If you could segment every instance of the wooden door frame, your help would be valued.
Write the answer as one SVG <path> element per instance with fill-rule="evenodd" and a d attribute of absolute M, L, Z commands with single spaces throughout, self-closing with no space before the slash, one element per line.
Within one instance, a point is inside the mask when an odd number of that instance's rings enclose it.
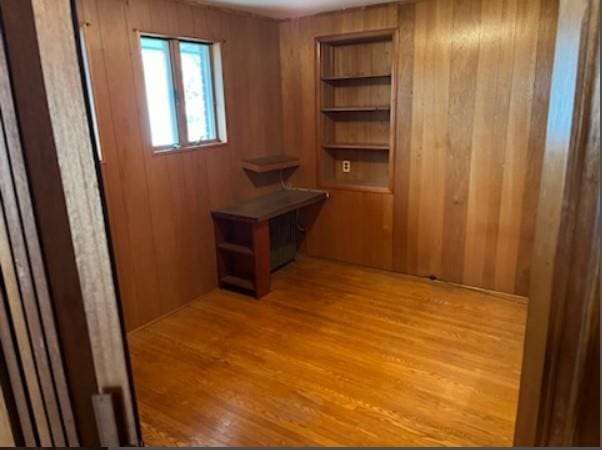
<path fill-rule="evenodd" d="M 128 354 L 104 210 L 99 170 L 95 155 L 80 58 L 78 29 L 72 0 L 0 0 L 0 12 L 2 40 L 2 92 L 9 93 L 14 115 L 16 140 L 8 143 L 12 159 L 3 167 L 12 169 L 12 183 L 25 180 L 28 190 L 20 196 L 30 201 L 31 213 L 24 215 L 20 204 L 20 222 L 23 228 L 36 231 L 29 237 L 39 248 L 51 306 L 49 310 L 40 310 L 42 317 L 55 322 L 59 347 L 47 352 L 62 357 L 77 436 L 76 441 L 70 440 L 71 445 L 93 446 L 139 445 L 140 432 Z M 34 442 L 27 445 L 58 445 L 55 436 L 46 432 L 42 443 L 38 433 L 33 433 Z M 53 376 L 34 357 L 36 370 L 31 370 L 30 379 Z M 62 410 L 46 417 L 55 421 L 68 420 Z M 23 326 L 19 334 L 25 343 L 29 339 Z M 10 239 L 10 251 L 14 250 L 15 240 Z M 20 300 L 15 289 L 14 301 Z M 105 426 L 114 421 L 114 427 Z M 44 344 L 50 342 L 45 335 Z"/>
<path fill-rule="evenodd" d="M 536 229 L 523 362 L 515 437 L 515 445 L 526 446 L 573 445 L 581 395 L 584 369 L 591 340 L 600 338 L 591 335 L 590 330 L 599 308 L 599 256 L 600 252 L 599 219 L 600 184 L 599 148 L 599 0 L 559 0 L 559 13 L 543 168 Z"/>

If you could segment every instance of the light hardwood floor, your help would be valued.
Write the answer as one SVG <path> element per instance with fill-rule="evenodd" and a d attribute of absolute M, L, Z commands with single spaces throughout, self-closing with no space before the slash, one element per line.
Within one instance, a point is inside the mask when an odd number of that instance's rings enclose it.
<path fill-rule="evenodd" d="M 526 309 L 525 300 L 471 290 L 451 285 L 316 259 L 303 258 L 273 275 L 273 292 L 260 301 L 227 291 L 216 290 L 170 316 L 130 334 L 129 339 L 145 443 L 152 446 L 213 445 L 243 446 L 295 445 L 496 446 L 512 445 Z"/>

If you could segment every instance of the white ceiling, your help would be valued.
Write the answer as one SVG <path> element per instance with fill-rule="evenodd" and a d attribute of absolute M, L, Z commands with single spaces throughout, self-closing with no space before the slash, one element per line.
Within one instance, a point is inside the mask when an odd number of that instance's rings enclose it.
<path fill-rule="evenodd" d="M 278 19 L 294 18 L 323 12 L 343 9 L 374 4 L 386 3 L 388 0 L 192 0 L 198 3 L 219 6 L 253 13 Z"/>

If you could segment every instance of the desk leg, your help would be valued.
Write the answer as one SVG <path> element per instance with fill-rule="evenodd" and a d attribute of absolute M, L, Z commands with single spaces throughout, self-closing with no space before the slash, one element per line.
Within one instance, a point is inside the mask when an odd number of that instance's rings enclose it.
<path fill-rule="evenodd" d="M 265 221 L 253 224 L 253 243 L 255 258 L 254 262 L 255 282 L 255 294 L 258 299 L 270 292 L 271 283 L 270 280 L 271 276 L 270 269 L 270 248 L 269 225 L 269 221 Z"/>
<path fill-rule="evenodd" d="M 227 222 L 214 219 L 214 232 L 216 248 L 217 275 L 218 281 L 218 285 L 221 289 L 225 286 L 222 280 L 228 274 L 226 266 L 225 256 L 223 254 L 219 249 L 219 245 L 226 241 L 224 228 L 226 227 L 225 223 Z"/>

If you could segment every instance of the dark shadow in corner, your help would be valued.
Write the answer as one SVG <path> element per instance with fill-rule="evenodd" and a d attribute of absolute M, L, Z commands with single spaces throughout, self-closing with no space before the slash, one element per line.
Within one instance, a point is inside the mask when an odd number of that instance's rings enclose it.
<path fill-rule="evenodd" d="M 281 180 L 281 176 L 280 171 L 275 171 L 262 173 L 258 173 L 245 169 L 244 170 L 247 176 L 252 183 L 255 188 L 261 188 L 272 185 L 279 185 Z M 282 179 L 286 182 L 290 177 L 294 171 L 294 167 L 290 169 L 284 169 L 282 172 Z"/>
<path fill-rule="evenodd" d="M 323 202 L 308 206 L 299 211 L 297 218 L 297 232 L 296 239 L 298 252 L 306 250 L 306 238 L 308 233 L 313 226 L 319 215 L 325 202 L 329 201 L 328 199 Z"/>

